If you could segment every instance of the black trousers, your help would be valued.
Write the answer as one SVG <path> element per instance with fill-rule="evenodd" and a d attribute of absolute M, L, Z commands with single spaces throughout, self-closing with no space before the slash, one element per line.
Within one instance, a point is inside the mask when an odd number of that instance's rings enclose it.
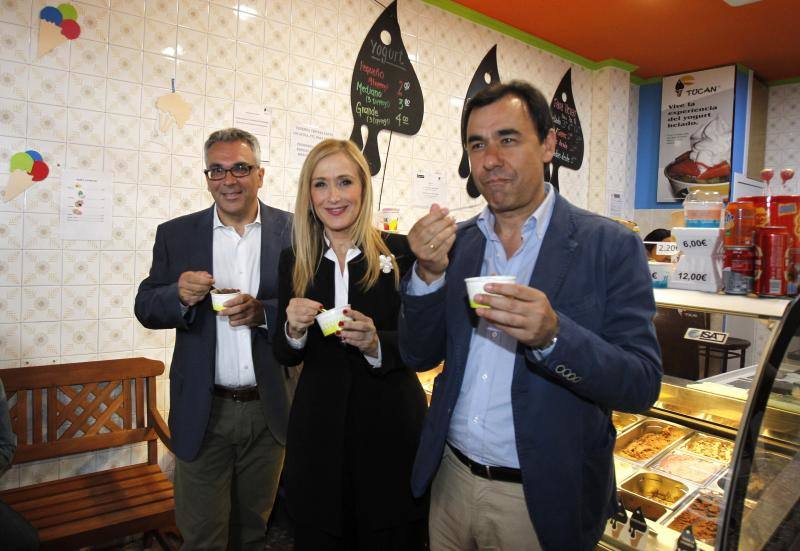
<path fill-rule="evenodd" d="M 11 551 L 26 551 L 37 550 L 39 547 L 39 541 L 36 529 L 23 517 L 4 502 L 0 501 L 0 549 Z"/>

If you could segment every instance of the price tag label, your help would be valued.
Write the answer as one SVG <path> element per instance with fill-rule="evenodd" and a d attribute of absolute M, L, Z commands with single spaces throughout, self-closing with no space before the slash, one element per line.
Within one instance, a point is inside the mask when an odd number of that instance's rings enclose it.
<path fill-rule="evenodd" d="M 664 256 L 672 256 L 677 255 L 679 251 L 678 244 L 674 242 L 658 242 L 656 245 L 656 254 Z"/>
<path fill-rule="evenodd" d="M 693 340 L 703 342 L 719 344 L 725 344 L 728 338 L 729 334 L 725 332 L 721 332 L 696 328 L 688 328 L 684 336 L 684 339 Z"/>
<path fill-rule="evenodd" d="M 679 281 L 696 282 L 706 282 L 710 281 L 711 276 L 707 273 L 701 272 L 697 272 L 679 271 L 675 273 L 674 278 Z"/>
<path fill-rule="evenodd" d="M 704 248 L 714 243 L 708 239 L 703 238 L 701 239 L 684 239 L 680 242 L 684 250 L 689 249 L 700 248 Z"/>

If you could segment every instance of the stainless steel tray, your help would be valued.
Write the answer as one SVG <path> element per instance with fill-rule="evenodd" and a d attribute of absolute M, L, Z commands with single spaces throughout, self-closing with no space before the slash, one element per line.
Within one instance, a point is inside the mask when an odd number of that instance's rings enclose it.
<path fill-rule="evenodd" d="M 680 506 L 684 499 L 694 491 L 696 487 L 660 473 L 645 471 L 637 473 L 621 485 L 622 489 L 654 504 L 670 509 L 674 509 Z"/>
<path fill-rule="evenodd" d="M 668 422 L 648 418 L 631 428 L 622 435 L 618 436 L 614 450 L 614 454 L 619 457 L 635 463 L 641 466 L 645 465 L 665 451 L 672 448 L 685 437 L 692 433 L 690 429 Z M 622 452 L 629 444 L 646 435 L 659 433 L 668 428 L 671 430 L 675 436 L 673 440 L 662 447 L 653 451 L 650 454 L 640 458 L 630 456 Z"/>
<path fill-rule="evenodd" d="M 730 464 L 734 446 L 734 442 L 706 434 L 702 433 L 697 433 L 681 444 L 680 449 L 689 453 L 724 464 L 726 466 Z M 709 455 L 698 450 L 697 446 L 705 442 L 712 446 L 716 446 L 727 450 L 727 459 L 713 455 Z"/>
<path fill-rule="evenodd" d="M 613 411 L 611 417 L 612 423 L 617 431 L 618 435 L 625 432 L 642 419 L 642 417 L 634 414 Z"/>
<path fill-rule="evenodd" d="M 711 480 L 716 477 L 725 466 L 719 462 L 713 461 L 709 458 L 689 453 L 680 449 L 674 449 L 667 453 L 663 454 L 659 459 L 651 464 L 649 468 L 662 472 L 673 478 L 701 486 L 705 485 Z M 672 461 L 676 462 L 676 465 L 672 467 L 666 463 Z M 679 471 L 676 467 L 680 467 Z"/>

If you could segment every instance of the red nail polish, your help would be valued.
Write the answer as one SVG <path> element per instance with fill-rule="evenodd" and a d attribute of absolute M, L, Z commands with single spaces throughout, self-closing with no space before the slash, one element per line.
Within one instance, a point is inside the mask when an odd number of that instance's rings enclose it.
<path fill-rule="evenodd" d="M 341 335 L 341 331 L 339 330 L 337 330 L 336 333 L 337 336 L 340 336 Z"/>
<path fill-rule="evenodd" d="M 338 324 L 339 327 L 343 327 L 344 323 L 343 321 L 339 321 Z"/>

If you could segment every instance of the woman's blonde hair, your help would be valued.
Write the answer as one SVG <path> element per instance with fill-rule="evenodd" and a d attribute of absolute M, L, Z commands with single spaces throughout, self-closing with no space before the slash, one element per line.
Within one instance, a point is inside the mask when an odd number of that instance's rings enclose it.
<path fill-rule="evenodd" d="M 359 283 L 363 290 L 368 290 L 377 282 L 381 268 L 379 254 L 391 258 L 395 281 L 395 286 L 399 288 L 399 271 L 398 266 L 390 251 L 382 239 L 379 231 L 373 226 L 372 215 L 373 194 L 370 172 L 367 162 L 360 150 L 349 140 L 326 139 L 315 146 L 307 156 L 300 172 L 294 217 L 292 246 L 296 259 L 292 277 L 294 293 L 296 297 L 304 297 L 319 266 L 324 249 L 324 227 L 315 212 L 311 200 L 312 177 L 316 167 L 321 160 L 333 154 L 342 153 L 356 165 L 361 185 L 361 208 L 354 223 L 350 229 L 352 242 L 363 253 L 367 266 L 364 276 Z"/>

